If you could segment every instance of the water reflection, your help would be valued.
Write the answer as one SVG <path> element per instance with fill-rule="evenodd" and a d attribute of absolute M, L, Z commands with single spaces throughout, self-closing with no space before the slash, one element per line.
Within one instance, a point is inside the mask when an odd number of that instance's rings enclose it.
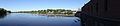
<path fill-rule="evenodd" d="M 6 14 L 0 14 L 0 19 L 2 19 L 8 14 L 4 13 Z"/>
<path fill-rule="evenodd" d="M 4 18 L 4 20 L 0 20 L 0 26 L 80 26 L 80 19 L 76 17 L 56 17 L 52 16 L 54 17 L 48 16 L 50 17 L 46 16 L 40 16 L 39 14 L 35 14 L 25 13 L 12 13 L 8 15 L 8 13 L 6 17 L 6 15 L 7 14 L 1 15 L 0 16 L 1 19 Z"/>
<path fill-rule="evenodd" d="M 77 23 L 80 22 L 80 19 L 76 19 L 76 20 L 73 21 Z"/>

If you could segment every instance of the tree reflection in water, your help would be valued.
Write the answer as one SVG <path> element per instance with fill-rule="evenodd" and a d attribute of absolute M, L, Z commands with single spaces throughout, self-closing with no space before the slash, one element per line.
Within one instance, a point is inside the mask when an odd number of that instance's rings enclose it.
<path fill-rule="evenodd" d="M 4 13 L 6 14 L 0 14 L 0 19 L 2 19 L 8 14 Z"/>

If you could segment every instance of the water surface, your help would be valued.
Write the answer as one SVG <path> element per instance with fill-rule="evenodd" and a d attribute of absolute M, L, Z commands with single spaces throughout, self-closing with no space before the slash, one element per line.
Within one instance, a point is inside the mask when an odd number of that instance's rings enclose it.
<path fill-rule="evenodd" d="M 3 15 L 0 17 L 0 26 L 80 26 L 80 21 L 77 21 L 80 19 L 76 17 L 59 17 L 45 16 L 41 16 L 38 14 L 24 13 L 9 13 L 11 14 Z"/>

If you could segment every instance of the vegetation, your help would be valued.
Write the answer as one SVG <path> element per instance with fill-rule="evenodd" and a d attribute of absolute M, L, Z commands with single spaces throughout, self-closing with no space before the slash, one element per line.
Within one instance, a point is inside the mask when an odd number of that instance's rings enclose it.
<path fill-rule="evenodd" d="M 46 9 L 48 10 L 44 10 L 32 11 L 25 11 L 13 12 L 16 13 L 34 13 L 37 14 L 35 13 L 40 14 L 69 14 L 67 15 L 72 14 L 74 13 L 72 12 L 76 12 L 75 11 L 62 9 Z"/>
<path fill-rule="evenodd" d="M 3 8 L 0 8 L 0 14 L 3 13 L 10 13 L 12 11 L 8 11 Z"/>
<path fill-rule="evenodd" d="M 74 11 L 70 10 L 60 9 L 49 9 L 45 10 L 41 10 L 31 12 L 33 13 L 37 13 L 42 14 L 73 14 Z"/>
<path fill-rule="evenodd" d="M 13 12 L 12 13 L 30 13 L 41 14 L 48 14 L 61 15 L 67 15 L 74 14 L 75 11 L 62 9 L 46 9 L 48 10 L 44 10 L 32 11 L 25 11 Z M 12 12 L 10 11 L 5 10 L 4 8 L 0 8 L 0 14 L 3 13 L 3 14 L 7 13 L 11 13 Z"/>
<path fill-rule="evenodd" d="M 3 8 L 0 8 L 0 11 L 8 11 Z"/>

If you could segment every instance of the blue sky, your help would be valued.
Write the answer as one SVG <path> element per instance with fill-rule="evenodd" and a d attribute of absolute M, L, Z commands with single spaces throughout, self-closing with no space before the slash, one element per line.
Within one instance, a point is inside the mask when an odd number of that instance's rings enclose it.
<path fill-rule="evenodd" d="M 90 0 L 0 0 L 0 8 L 5 8 L 6 10 L 15 11 L 27 11 L 34 10 L 38 10 L 51 9 L 63 9 L 76 10 L 77 8 L 81 8 L 84 4 L 88 2 Z"/>

